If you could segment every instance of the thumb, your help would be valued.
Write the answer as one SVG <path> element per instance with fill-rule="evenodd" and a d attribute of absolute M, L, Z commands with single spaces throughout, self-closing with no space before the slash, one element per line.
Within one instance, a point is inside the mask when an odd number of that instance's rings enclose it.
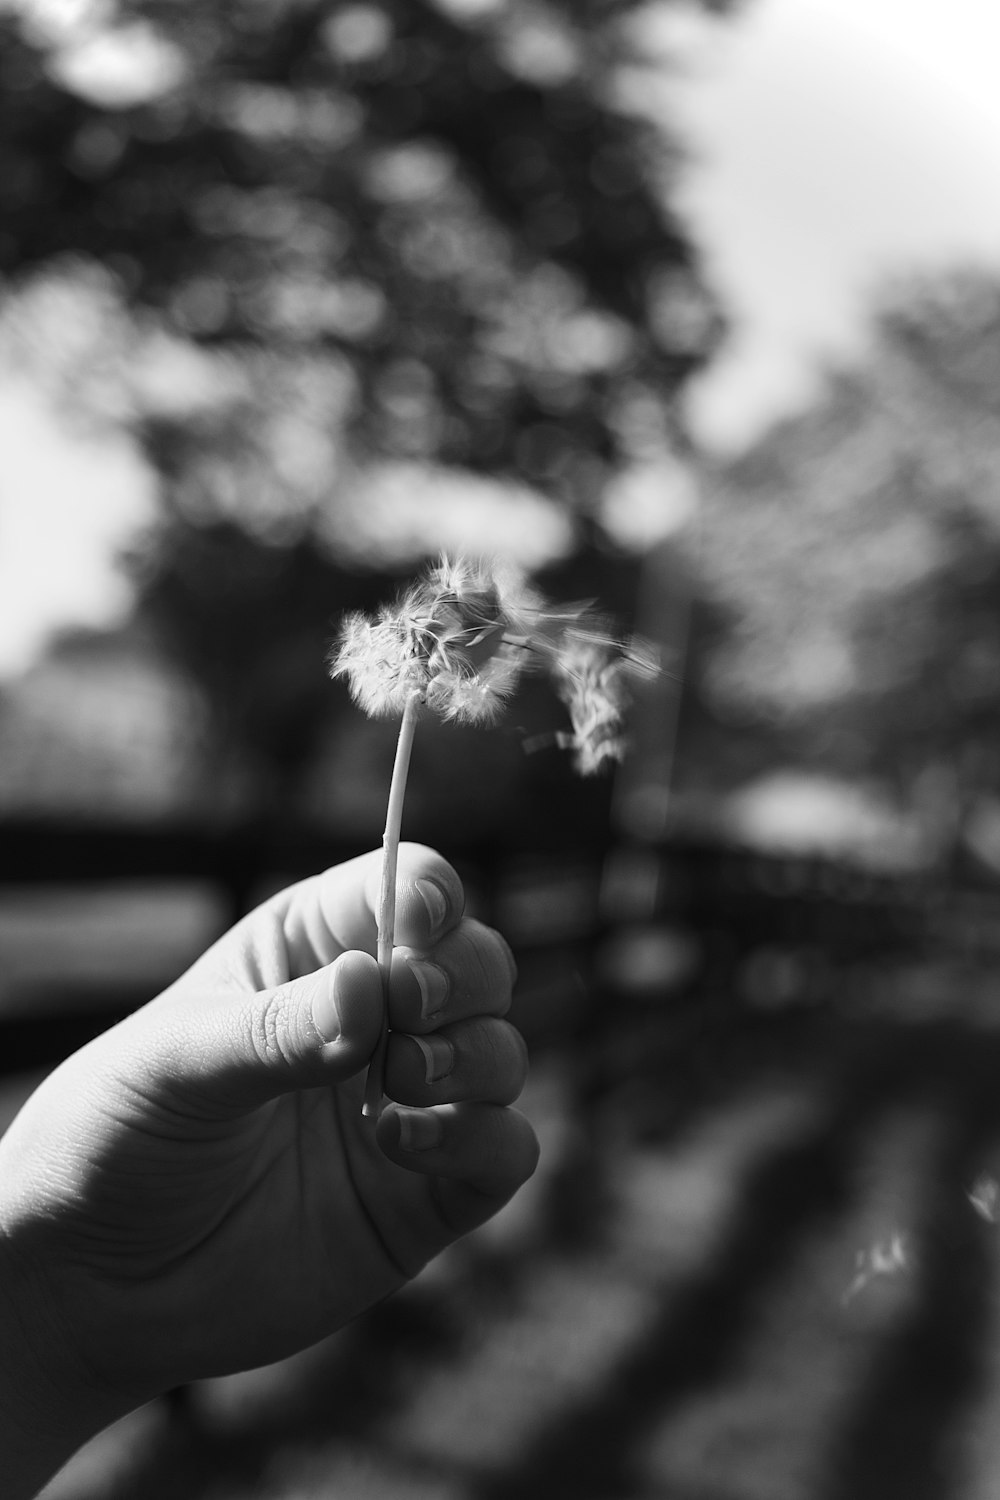
<path fill-rule="evenodd" d="M 214 1004 L 199 1007 L 198 1020 L 185 1067 L 202 1100 L 216 1111 L 241 1112 L 291 1090 L 344 1083 L 368 1063 L 381 1034 L 383 1007 L 382 978 L 375 957 L 358 950 L 348 950 L 329 965 L 270 989 L 240 996 L 235 1006 L 232 994 L 222 994 Z"/>

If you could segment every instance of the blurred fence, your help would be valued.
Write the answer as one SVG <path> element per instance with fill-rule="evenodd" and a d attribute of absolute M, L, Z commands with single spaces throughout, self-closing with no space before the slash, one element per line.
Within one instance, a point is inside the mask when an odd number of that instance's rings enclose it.
<path fill-rule="evenodd" d="M 845 974 L 854 974 L 853 998 L 864 1002 L 863 971 L 881 959 L 909 957 L 917 964 L 1000 957 L 1000 890 L 956 888 L 929 874 L 890 876 L 820 858 L 786 857 L 714 844 L 666 842 L 654 846 L 580 846 L 530 853 L 493 844 L 448 850 L 464 879 L 475 914 L 501 927 L 515 948 L 520 968 L 516 1019 L 534 1043 L 585 1037 L 595 993 L 615 995 L 616 1018 L 647 1013 L 652 1000 L 670 1002 L 675 1017 L 689 994 L 718 996 L 722 1005 L 764 1012 L 810 1007 L 843 997 Z M 5 821 L 0 832 L 0 1071 L 8 1073 L 53 1062 L 169 984 L 214 937 L 270 890 L 361 852 L 306 828 L 133 827 Z"/>

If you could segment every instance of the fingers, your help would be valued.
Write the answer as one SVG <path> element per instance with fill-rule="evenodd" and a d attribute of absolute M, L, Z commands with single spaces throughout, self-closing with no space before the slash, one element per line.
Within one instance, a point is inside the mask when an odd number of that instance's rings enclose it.
<path fill-rule="evenodd" d="M 404 844 L 400 846 L 397 870 L 395 944 L 425 950 L 458 923 L 464 911 L 465 899 L 461 881 L 451 865 L 432 849 L 417 844 Z M 369 877 L 368 893 L 373 913 L 377 910 L 382 854 L 378 854 L 375 871 Z"/>
<path fill-rule="evenodd" d="M 293 977 L 332 961 L 343 950 L 358 949 L 374 955 L 377 947 L 377 914 L 382 857 L 380 849 L 330 868 L 319 876 L 300 882 L 275 898 Z M 402 843 L 398 853 L 395 943 L 424 951 L 460 922 L 464 906 L 464 891 L 457 873 L 439 853 L 423 844 Z"/>
<path fill-rule="evenodd" d="M 344 1082 L 367 1065 L 383 1029 L 382 981 L 374 958 L 381 856 L 378 850 L 290 888 L 251 914 L 161 999 L 173 1008 L 179 1033 L 198 1038 L 189 1067 L 195 1078 L 214 1082 L 229 1107 L 240 1108 L 293 1088 Z M 482 923 L 461 917 L 465 894 L 455 870 L 432 849 L 410 843 L 401 847 L 398 869 L 397 935 L 402 946 L 395 954 L 390 982 L 389 1017 L 393 1031 L 390 1091 L 408 1102 L 441 1102 L 461 1097 L 504 1102 L 516 1097 L 524 1078 L 523 1044 L 511 1028 L 445 1032 L 477 1018 L 499 1020 L 510 1004 L 515 965 L 504 939 Z M 184 1005 L 183 996 L 198 993 L 198 1004 Z"/>
<path fill-rule="evenodd" d="M 436 1109 L 416 1109 L 390 1106 L 379 1121 L 377 1137 L 381 1149 L 392 1161 L 412 1171 L 436 1177 L 435 1191 L 441 1216 L 457 1235 L 486 1221 L 534 1173 L 540 1148 L 531 1125 L 519 1111 L 490 1104 L 453 1103 Z"/>
<path fill-rule="evenodd" d="M 273 987 L 242 994 L 226 987 L 173 989 L 144 1011 L 152 1023 L 169 1007 L 177 1072 L 217 1110 L 238 1112 L 293 1089 L 346 1082 L 367 1065 L 381 1034 L 383 1009 L 382 977 L 374 956 L 353 948 L 339 955 L 331 964 Z M 432 1020 L 419 1018 L 421 990 L 405 958 L 394 1010 L 407 1025 L 407 1011 L 418 1011 L 414 1024 L 424 1028 L 413 1035 L 397 1029 L 390 1034 L 387 1057 L 387 1091 L 397 1100 L 416 1105 L 469 1100 L 509 1103 L 521 1092 L 527 1073 L 526 1047 L 518 1032 L 497 1014 L 509 1005 L 511 971 L 502 939 L 480 923 L 462 923 L 439 947 L 428 950 L 447 977 L 447 994 L 437 1018 L 454 1015 L 458 1019 L 432 1029 Z"/>
<path fill-rule="evenodd" d="M 505 1020 L 491 1017 L 474 1017 L 424 1035 L 409 1035 L 399 1032 L 390 1032 L 386 1062 L 386 1093 L 397 1102 L 414 1105 L 430 1105 L 461 1101 L 474 1101 L 508 1104 L 517 1098 L 524 1086 L 528 1071 L 527 1049 L 519 1032 Z"/>
<path fill-rule="evenodd" d="M 402 843 L 399 848 L 397 865 L 395 943 L 426 949 L 460 920 L 464 907 L 464 893 L 460 879 L 449 863 L 433 849 L 420 844 Z M 374 954 L 377 947 L 377 919 L 382 860 L 382 851 L 375 851 L 331 870 L 319 878 L 319 900 L 326 923 L 344 948 L 359 948 Z"/>
<path fill-rule="evenodd" d="M 503 1016 L 509 1010 L 516 968 L 510 948 L 498 932 L 473 919 L 464 919 L 429 948 L 401 947 L 393 955 L 389 1004 L 390 1025 L 397 1030 L 420 1034 L 474 1015 Z"/>
<path fill-rule="evenodd" d="M 141 1046 L 146 1028 L 153 1027 L 153 1041 L 144 1049 L 159 1059 L 189 1096 L 215 1115 L 237 1114 L 292 1090 L 346 1082 L 366 1065 L 382 1031 L 382 978 L 374 957 L 353 949 L 325 967 L 272 988 L 244 994 L 222 987 L 209 990 L 176 986 L 130 1018 L 129 1025 Z M 164 1013 L 169 1011 L 169 1024 L 164 1028 Z"/>

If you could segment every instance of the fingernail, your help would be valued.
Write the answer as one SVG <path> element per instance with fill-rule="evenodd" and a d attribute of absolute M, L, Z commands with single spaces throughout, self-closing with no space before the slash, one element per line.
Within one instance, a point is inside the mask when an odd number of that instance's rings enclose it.
<path fill-rule="evenodd" d="M 422 1019 L 429 1020 L 438 1015 L 443 1008 L 449 988 L 449 982 L 445 971 L 437 965 L 427 961 L 407 957 L 406 962 L 416 981 L 420 991 L 421 999 L 420 1011 Z"/>
<path fill-rule="evenodd" d="M 326 1044 L 335 1041 L 339 1038 L 342 1029 L 337 997 L 337 993 L 339 978 L 337 968 L 333 965 L 319 980 L 312 1004 L 312 1019 L 317 1032 Z"/>
<path fill-rule="evenodd" d="M 444 923 L 448 910 L 448 903 L 444 892 L 439 885 L 429 879 L 417 879 L 415 883 L 415 887 L 423 902 L 429 918 L 431 933 L 436 932 Z"/>
<path fill-rule="evenodd" d="M 429 1036 L 412 1036 L 413 1040 L 423 1055 L 425 1063 L 425 1082 L 431 1084 L 440 1081 L 450 1074 L 454 1065 L 454 1050 L 450 1041 L 440 1034 L 434 1034 Z"/>
<path fill-rule="evenodd" d="M 439 1144 L 442 1138 L 443 1128 L 439 1116 L 430 1111 L 401 1108 L 397 1108 L 396 1115 L 399 1122 L 399 1145 L 405 1151 L 419 1151 L 429 1149 Z"/>

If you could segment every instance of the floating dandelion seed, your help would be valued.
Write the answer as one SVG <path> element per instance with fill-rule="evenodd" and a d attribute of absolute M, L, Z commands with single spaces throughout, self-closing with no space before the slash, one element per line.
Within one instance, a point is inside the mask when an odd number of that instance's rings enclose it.
<path fill-rule="evenodd" d="M 581 774 L 590 775 L 600 771 L 610 762 L 620 760 L 624 752 L 622 729 L 623 712 L 626 700 L 625 658 L 603 643 L 585 638 L 571 641 L 556 663 L 554 673 L 557 692 L 569 709 L 573 732 L 559 735 L 559 743 L 574 750 L 574 763 Z"/>
<path fill-rule="evenodd" d="M 378 960 L 383 977 L 384 1008 L 394 936 L 396 865 L 407 774 L 415 727 L 424 708 L 456 723 L 495 723 L 524 671 L 545 670 L 552 674 L 557 692 L 569 709 L 572 730 L 556 736 L 557 743 L 572 748 L 577 769 L 587 776 L 622 758 L 625 748 L 622 727 L 628 673 L 649 675 L 659 670 L 650 652 L 617 641 L 583 603 L 552 608 L 513 571 L 465 559 L 443 559 L 373 618 L 357 613 L 346 616 L 329 662 L 332 677 L 346 677 L 353 697 L 369 716 L 402 717 L 387 807 L 378 919 Z M 378 1116 L 381 1106 L 387 1028 L 385 1007 L 381 1040 L 370 1065 L 364 1103 L 364 1114 Z"/>
<path fill-rule="evenodd" d="M 891 1278 L 910 1268 L 911 1258 L 906 1238 L 901 1232 L 895 1230 L 887 1241 L 877 1241 L 869 1249 L 859 1251 L 856 1260 L 857 1272 L 840 1301 L 845 1307 L 871 1283 L 878 1278 Z"/>
<path fill-rule="evenodd" d="M 990 1224 L 997 1224 L 1000 1220 L 1000 1183 L 990 1174 L 984 1172 L 978 1176 L 968 1194 L 970 1204 L 980 1217 Z"/>

